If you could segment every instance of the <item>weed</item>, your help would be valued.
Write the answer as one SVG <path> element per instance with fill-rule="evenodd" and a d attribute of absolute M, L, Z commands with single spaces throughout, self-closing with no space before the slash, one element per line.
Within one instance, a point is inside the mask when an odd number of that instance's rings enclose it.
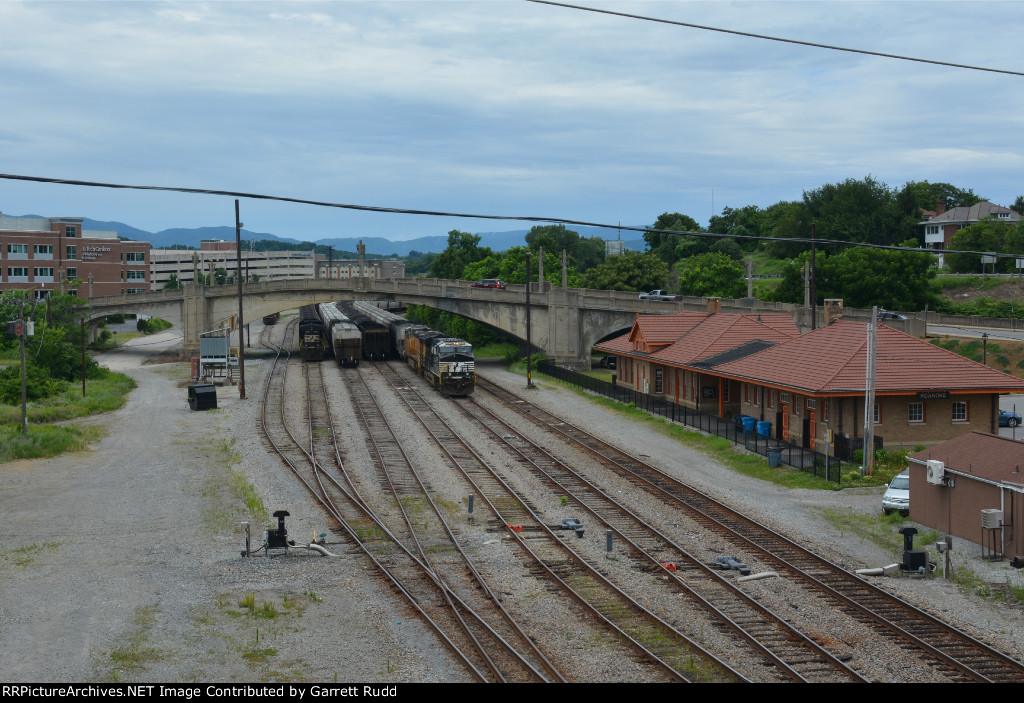
<path fill-rule="evenodd" d="M 41 554 L 43 550 L 50 551 L 58 550 L 60 543 L 46 543 L 29 545 L 12 550 L 10 558 L 16 566 L 24 568 L 32 564 Z"/>

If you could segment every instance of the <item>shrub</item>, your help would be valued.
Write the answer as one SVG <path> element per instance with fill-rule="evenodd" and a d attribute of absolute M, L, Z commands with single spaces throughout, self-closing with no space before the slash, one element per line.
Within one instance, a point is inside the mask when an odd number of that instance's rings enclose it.
<path fill-rule="evenodd" d="M 63 389 L 66 384 L 50 375 L 48 371 L 33 363 L 28 363 L 26 367 L 26 396 L 28 400 L 36 400 L 54 395 Z M 21 403 L 21 365 L 12 365 L 0 371 L 0 402 L 9 405 L 16 405 Z"/>

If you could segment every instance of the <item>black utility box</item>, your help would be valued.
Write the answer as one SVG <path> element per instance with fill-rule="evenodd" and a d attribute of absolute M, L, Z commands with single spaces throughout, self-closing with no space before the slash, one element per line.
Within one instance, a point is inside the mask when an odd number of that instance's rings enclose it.
<path fill-rule="evenodd" d="M 192 410 L 208 410 L 217 408 L 217 400 L 216 387 L 212 384 L 194 384 L 188 386 L 188 399 L 189 405 Z"/>

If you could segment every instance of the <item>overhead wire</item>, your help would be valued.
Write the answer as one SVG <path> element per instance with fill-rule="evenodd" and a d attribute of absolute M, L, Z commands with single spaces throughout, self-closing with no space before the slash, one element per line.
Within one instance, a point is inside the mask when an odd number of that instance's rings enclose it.
<path fill-rule="evenodd" d="M 834 239 L 800 237 L 770 237 L 694 231 L 655 229 L 651 227 L 628 226 L 562 218 L 524 215 L 502 215 L 452 212 L 340 203 L 274 195 L 214 189 L 166 186 L 136 185 L 10 174 L 0 174 L 0 179 L 115 189 L 157 191 L 220 196 L 268 201 L 275 201 L 352 210 L 384 213 L 542 223 L 548 223 L 660 234 L 752 241 L 779 242 L 845 246 L 936 254 L 937 250 Z M 969 250 L 957 250 L 945 249 L 941 253 L 995 256 L 999 258 L 1021 258 L 1022 254 L 1011 254 Z"/>
<path fill-rule="evenodd" d="M 525 0 L 529 2 L 595 13 L 615 16 L 714 32 L 823 49 L 941 66 L 1024 77 L 1024 72 L 949 62 L 833 45 L 766 35 L 659 18 L 548 0 Z"/>

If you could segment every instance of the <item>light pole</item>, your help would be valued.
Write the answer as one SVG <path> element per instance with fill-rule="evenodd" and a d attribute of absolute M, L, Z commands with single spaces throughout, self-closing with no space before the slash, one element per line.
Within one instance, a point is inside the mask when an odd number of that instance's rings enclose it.
<path fill-rule="evenodd" d="M 987 365 L 987 341 L 988 337 L 987 333 L 983 332 L 981 336 L 983 344 L 983 365 Z"/>

